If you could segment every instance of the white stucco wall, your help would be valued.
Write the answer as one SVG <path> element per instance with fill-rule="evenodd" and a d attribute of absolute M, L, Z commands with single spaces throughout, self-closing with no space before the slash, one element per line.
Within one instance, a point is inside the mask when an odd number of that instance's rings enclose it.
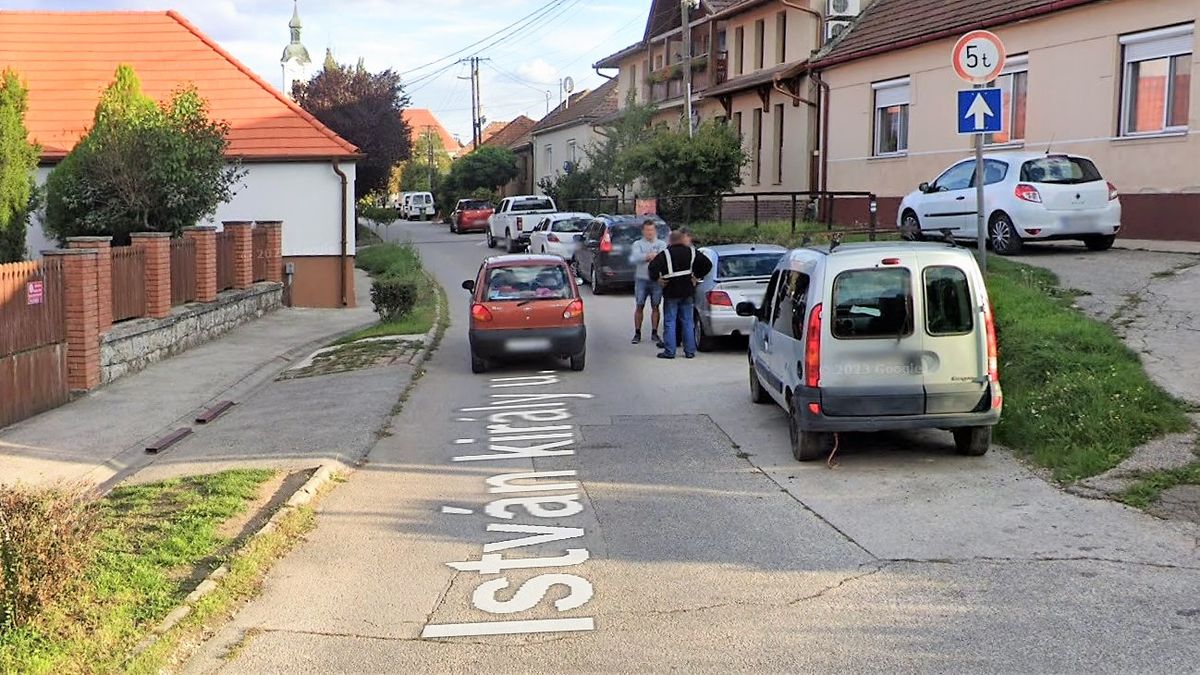
<path fill-rule="evenodd" d="M 536 184 L 546 177 L 562 173 L 563 162 L 570 159 L 569 146 L 571 140 L 575 140 L 577 160 L 581 166 L 586 164 L 586 149 L 594 142 L 598 142 L 600 137 L 589 122 L 533 135 L 534 155 L 534 170 L 533 177 L 536 191 L 541 194 L 541 190 L 536 188 Z M 553 161 L 548 163 L 546 153 L 546 146 L 553 147 Z"/>
<path fill-rule="evenodd" d="M 201 225 L 217 225 L 226 220 L 283 220 L 283 256 L 331 256 L 339 254 L 341 234 L 341 183 L 330 162 L 278 162 L 245 164 L 246 174 L 231 201 L 219 207 L 214 217 Z M 347 205 L 348 239 L 347 250 L 352 253 L 355 249 L 354 212 L 353 190 L 356 173 L 354 163 L 344 162 L 341 166 L 349 181 Z M 56 243 L 44 233 L 38 219 L 31 227 L 27 237 L 31 257 L 40 257 L 40 251 L 57 247 Z M 43 186 L 51 169 L 44 167 L 37 171 L 38 184 Z"/>

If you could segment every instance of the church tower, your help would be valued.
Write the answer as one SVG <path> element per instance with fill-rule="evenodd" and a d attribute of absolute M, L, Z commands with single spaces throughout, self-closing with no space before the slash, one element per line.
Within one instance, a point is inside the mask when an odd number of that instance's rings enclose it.
<path fill-rule="evenodd" d="M 298 81 L 307 81 L 311 73 L 311 59 L 307 49 L 301 42 L 301 33 L 302 25 L 298 9 L 298 0 L 294 0 L 294 8 L 293 15 L 289 23 L 291 37 L 290 43 L 285 49 L 281 60 L 282 70 L 282 81 L 283 91 L 287 96 L 291 96 L 294 83 Z"/>

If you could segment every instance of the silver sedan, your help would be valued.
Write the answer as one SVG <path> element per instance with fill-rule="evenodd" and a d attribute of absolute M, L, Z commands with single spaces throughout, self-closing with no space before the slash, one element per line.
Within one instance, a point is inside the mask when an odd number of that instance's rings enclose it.
<path fill-rule="evenodd" d="M 700 252 L 712 261 L 712 271 L 697 285 L 695 301 L 697 345 L 702 350 L 711 350 L 714 338 L 722 336 L 745 336 L 750 334 L 755 319 L 737 316 L 736 307 L 740 302 L 762 303 L 769 280 L 778 262 L 787 251 L 784 247 L 773 245 L 747 244 L 730 244 L 701 248 Z"/>

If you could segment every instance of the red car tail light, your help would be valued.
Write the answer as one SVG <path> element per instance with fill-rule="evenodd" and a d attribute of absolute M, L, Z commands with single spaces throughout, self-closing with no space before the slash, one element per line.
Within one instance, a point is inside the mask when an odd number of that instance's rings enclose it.
<path fill-rule="evenodd" d="M 1111 182 L 1107 182 L 1107 185 L 1109 193 L 1109 201 L 1113 201 L 1118 199 L 1118 190 Z"/>
<path fill-rule="evenodd" d="M 567 306 L 563 314 L 563 319 L 571 319 L 573 318 L 582 317 L 584 309 L 583 301 L 580 299 L 575 299 Z"/>
<path fill-rule="evenodd" d="M 613 250 L 613 246 L 610 232 L 606 230 L 601 239 L 599 245 L 599 251 L 603 253 L 611 253 Z"/>
<path fill-rule="evenodd" d="M 1021 200 L 1033 203 L 1042 203 L 1043 201 L 1039 191 L 1034 186 L 1022 183 L 1017 185 L 1014 190 L 1014 196 Z"/>
<path fill-rule="evenodd" d="M 471 310 L 471 315 L 473 320 L 479 322 L 491 322 L 493 319 L 493 315 L 487 307 L 481 304 L 473 304 Z"/>
<path fill-rule="evenodd" d="M 711 306 L 723 306 L 732 307 L 733 305 L 732 301 L 728 293 L 721 291 L 709 291 L 706 295 L 707 302 Z"/>
<path fill-rule="evenodd" d="M 817 388 L 820 382 L 821 348 L 822 304 L 817 304 L 809 316 L 805 345 L 805 370 L 806 386 L 810 388 Z"/>

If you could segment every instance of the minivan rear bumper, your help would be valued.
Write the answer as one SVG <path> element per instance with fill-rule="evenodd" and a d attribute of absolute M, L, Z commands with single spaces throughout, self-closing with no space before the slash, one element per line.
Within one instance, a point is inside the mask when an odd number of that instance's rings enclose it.
<path fill-rule="evenodd" d="M 993 426 L 999 423 L 1002 412 L 1002 406 L 978 412 L 883 416 L 828 416 L 821 412 L 813 412 L 810 403 L 820 404 L 820 397 L 816 390 L 801 390 L 796 393 L 797 409 L 800 414 L 800 428 L 805 431 L 828 432 L 868 432 L 917 429 L 947 429 L 982 426 Z"/>

